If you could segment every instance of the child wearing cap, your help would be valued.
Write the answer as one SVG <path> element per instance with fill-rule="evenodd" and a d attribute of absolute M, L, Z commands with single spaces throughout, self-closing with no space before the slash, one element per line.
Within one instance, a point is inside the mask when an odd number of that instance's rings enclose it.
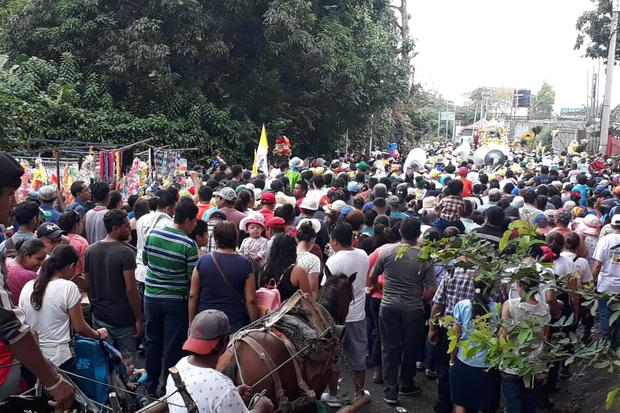
<path fill-rule="evenodd" d="M 249 234 L 249 237 L 244 239 L 240 247 L 239 252 L 243 255 L 253 259 L 259 263 L 263 261 L 266 255 L 268 247 L 268 240 L 261 235 L 264 229 L 264 222 L 261 216 L 254 215 L 243 219 L 241 223 L 241 226 L 244 231 Z"/>

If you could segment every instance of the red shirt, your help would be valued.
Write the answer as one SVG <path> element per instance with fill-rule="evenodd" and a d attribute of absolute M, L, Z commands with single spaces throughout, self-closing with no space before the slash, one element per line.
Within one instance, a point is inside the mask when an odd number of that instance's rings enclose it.
<path fill-rule="evenodd" d="M 461 181 L 463 182 L 463 186 L 462 197 L 466 198 L 471 196 L 473 192 L 473 185 L 472 181 L 464 177 L 460 177 Z"/>
<path fill-rule="evenodd" d="M 14 264 L 8 267 L 8 276 L 7 283 L 11 293 L 11 297 L 13 304 L 17 305 L 21 291 L 26 283 L 31 280 L 35 280 L 37 278 L 37 274 L 33 271 L 26 269 L 22 267 L 16 262 Z"/>
<path fill-rule="evenodd" d="M 262 207 L 264 208 L 261 208 L 260 212 L 263 216 L 266 224 L 268 220 L 274 216 L 274 211 L 268 208 Z"/>
<path fill-rule="evenodd" d="M 201 202 L 197 204 L 198 209 L 197 218 L 197 219 L 201 220 L 202 219 L 205 212 L 214 207 L 209 203 L 203 203 Z"/>

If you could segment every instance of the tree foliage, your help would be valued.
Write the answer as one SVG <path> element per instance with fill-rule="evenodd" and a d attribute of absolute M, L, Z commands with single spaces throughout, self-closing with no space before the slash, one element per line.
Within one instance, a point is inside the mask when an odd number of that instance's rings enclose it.
<path fill-rule="evenodd" d="M 551 85 L 545 81 L 544 81 L 540 89 L 537 94 L 533 96 L 533 100 L 530 111 L 531 115 L 539 118 L 543 118 L 547 119 L 553 117 L 553 109 L 555 102 L 555 97 L 556 93 Z"/>
<path fill-rule="evenodd" d="M 611 310 L 610 325 L 620 322 L 620 300 L 614 294 L 597 292 L 593 284 L 575 286 L 571 279 L 579 275 L 556 276 L 552 270 L 552 264 L 531 258 L 533 248 L 545 243 L 537 232 L 535 226 L 523 221 L 513 221 L 499 243 L 499 251 L 488 242 L 481 242 L 472 234 L 443 239 L 434 243 L 426 241 L 422 246 L 421 257 L 434 263 L 467 269 L 475 269 L 475 278 L 486 286 L 486 296 L 501 296 L 515 282 L 521 281 L 540 286 L 529 292 L 525 299 L 536 293 L 546 296 L 542 289 L 578 296 L 582 307 L 594 315 L 597 311 L 599 300 L 607 300 Z M 512 368 L 518 370 L 525 382 L 532 383 L 534 378 L 545 374 L 549 364 L 560 363 L 567 366 L 572 365 L 578 369 L 593 368 L 613 373 L 620 369 L 620 348 L 618 344 L 619 337 L 612 338 L 602 337 L 586 343 L 573 331 L 567 329 L 578 322 L 572 315 L 568 317 L 562 316 L 550 325 L 555 331 L 549 338 L 528 322 L 510 323 L 500 320 L 493 322 L 489 313 L 475 318 L 468 340 L 460 340 L 455 332 L 450 333 L 450 349 L 461 348 L 470 356 L 481 351 L 486 351 L 485 362 L 492 368 Z M 433 321 L 448 328 L 455 326 L 455 320 L 451 315 Z M 609 407 L 617 405 L 618 388 L 608 394 L 607 403 Z M 543 342 L 545 351 L 534 359 L 530 356 L 533 347 Z M 501 330 L 506 334 L 498 334 Z"/>
<path fill-rule="evenodd" d="M 124 142 L 141 137 L 153 136 L 163 142 L 208 149 L 218 147 L 236 158 L 248 158 L 256 142 L 260 125 L 265 122 L 271 135 L 283 133 L 292 138 L 297 151 L 313 154 L 326 152 L 337 147 L 348 129 L 351 140 L 366 138 L 371 114 L 388 113 L 400 99 L 407 82 L 407 71 L 399 57 L 398 33 L 388 0 L 363 1 L 295 0 L 239 0 L 217 1 L 195 0 L 0 0 L 5 14 L 0 31 L 0 45 L 9 56 L 12 64 L 23 62 L 23 67 L 4 75 L 0 84 L 3 105 L 11 107 L 13 119 L 27 116 L 26 107 L 41 121 L 25 128 L 14 122 L 0 129 L 8 138 L 17 142 L 34 135 L 83 140 L 96 139 Z M 32 81 L 33 65 L 43 66 L 46 74 L 40 81 Z M 48 99 L 54 100 L 63 85 L 67 85 L 67 93 L 51 107 Z M 11 104 L 16 99 L 25 105 Z"/>
<path fill-rule="evenodd" d="M 606 60 L 607 58 L 611 28 L 612 0 L 591 0 L 595 6 L 595 10 L 589 10 L 583 13 L 578 19 L 576 25 L 578 33 L 574 48 L 577 50 L 583 50 L 586 57 L 596 59 L 600 57 Z M 620 57 L 620 48 L 617 44 L 615 60 Z"/>

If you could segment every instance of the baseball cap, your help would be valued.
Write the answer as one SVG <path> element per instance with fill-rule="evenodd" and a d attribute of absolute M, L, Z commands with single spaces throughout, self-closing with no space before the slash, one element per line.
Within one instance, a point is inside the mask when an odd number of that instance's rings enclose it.
<path fill-rule="evenodd" d="M 273 192 L 266 192 L 262 194 L 260 198 L 261 202 L 263 202 L 269 204 L 275 204 L 276 202 L 276 198 Z"/>
<path fill-rule="evenodd" d="M 524 205 L 524 198 L 520 196 L 515 196 L 511 202 L 510 205 L 513 207 L 518 208 L 522 208 Z"/>
<path fill-rule="evenodd" d="M 388 206 L 397 206 L 400 204 L 400 200 L 398 196 L 392 195 L 386 198 L 386 202 Z"/>
<path fill-rule="evenodd" d="M 275 216 L 270 218 L 266 221 L 266 226 L 269 228 L 283 228 L 287 225 L 285 220 L 284 219 L 280 217 Z"/>
<path fill-rule="evenodd" d="M 314 199 L 308 198 L 310 197 L 305 197 L 302 201 L 299 208 L 314 211 L 318 210 L 318 202 Z"/>
<path fill-rule="evenodd" d="M 347 189 L 348 191 L 353 193 L 357 193 L 360 191 L 361 187 L 360 183 L 356 181 L 352 181 L 347 184 Z"/>
<path fill-rule="evenodd" d="M 233 189 L 229 187 L 224 187 L 214 193 L 214 196 L 218 196 L 222 198 L 227 201 L 231 201 L 235 200 L 237 195 L 234 189 Z"/>
<path fill-rule="evenodd" d="M 342 200 L 335 200 L 329 207 L 329 209 L 332 211 L 339 212 L 348 205 Z"/>
<path fill-rule="evenodd" d="M 347 205 L 347 206 L 343 208 L 340 212 L 340 217 L 343 218 L 347 216 L 353 209 L 352 207 Z"/>
<path fill-rule="evenodd" d="M 373 187 L 373 194 L 374 198 L 379 198 L 379 197 L 383 198 L 387 197 L 387 188 L 385 184 L 379 183 Z"/>
<path fill-rule="evenodd" d="M 45 237 L 51 239 L 56 239 L 62 235 L 63 231 L 57 224 L 48 222 L 40 225 L 36 231 L 36 237 L 41 238 Z"/>
<path fill-rule="evenodd" d="M 605 186 L 601 185 L 596 185 L 594 189 L 594 193 L 602 193 L 602 192 L 607 190 L 607 188 Z"/>
<path fill-rule="evenodd" d="M 44 202 L 48 201 L 52 201 L 55 199 L 56 195 L 56 191 L 54 187 L 55 186 L 47 185 L 39 188 L 39 199 Z"/>
<path fill-rule="evenodd" d="M 615 214 L 611 219 L 611 225 L 614 226 L 620 226 L 620 214 Z"/>
<path fill-rule="evenodd" d="M 202 355 L 210 354 L 217 346 L 221 338 L 229 335 L 229 320 L 224 312 L 217 310 L 209 309 L 201 312 L 196 315 L 193 320 L 190 327 L 189 336 L 183 345 L 183 350 Z"/>
<path fill-rule="evenodd" d="M 497 202 L 501 199 L 502 193 L 500 189 L 496 188 L 491 188 L 493 189 L 490 189 L 488 194 L 489 198 L 489 200 L 493 202 Z"/>

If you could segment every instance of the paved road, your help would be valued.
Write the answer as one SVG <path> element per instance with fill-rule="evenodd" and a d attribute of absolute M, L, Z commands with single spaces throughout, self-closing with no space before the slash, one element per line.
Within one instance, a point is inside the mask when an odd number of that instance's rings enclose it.
<path fill-rule="evenodd" d="M 422 394 L 412 397 L 401 397 L 398 405 L 410 413 L 433 413 L 433 405 L 436 399 L 436 381 L 427 379 L 421 371 L 416 374 L 416 384 L 423 388 Z M 372 369 L 367 369 L 366 389 L 370 391 L 372 403 L 364 408 L 361 412 L 384 413 L 397 412 L 396 407 L 387 404 L 382 400 L 383 384 L 375 384 L 370 381 L 372 374 Z M 346 372 L 343 372 L 344 377 L 340 387 L 340 394 L 353 394 L 353 387 L 351 378 Z M 335 413 L 338 409 L 332 409 Z"/>

